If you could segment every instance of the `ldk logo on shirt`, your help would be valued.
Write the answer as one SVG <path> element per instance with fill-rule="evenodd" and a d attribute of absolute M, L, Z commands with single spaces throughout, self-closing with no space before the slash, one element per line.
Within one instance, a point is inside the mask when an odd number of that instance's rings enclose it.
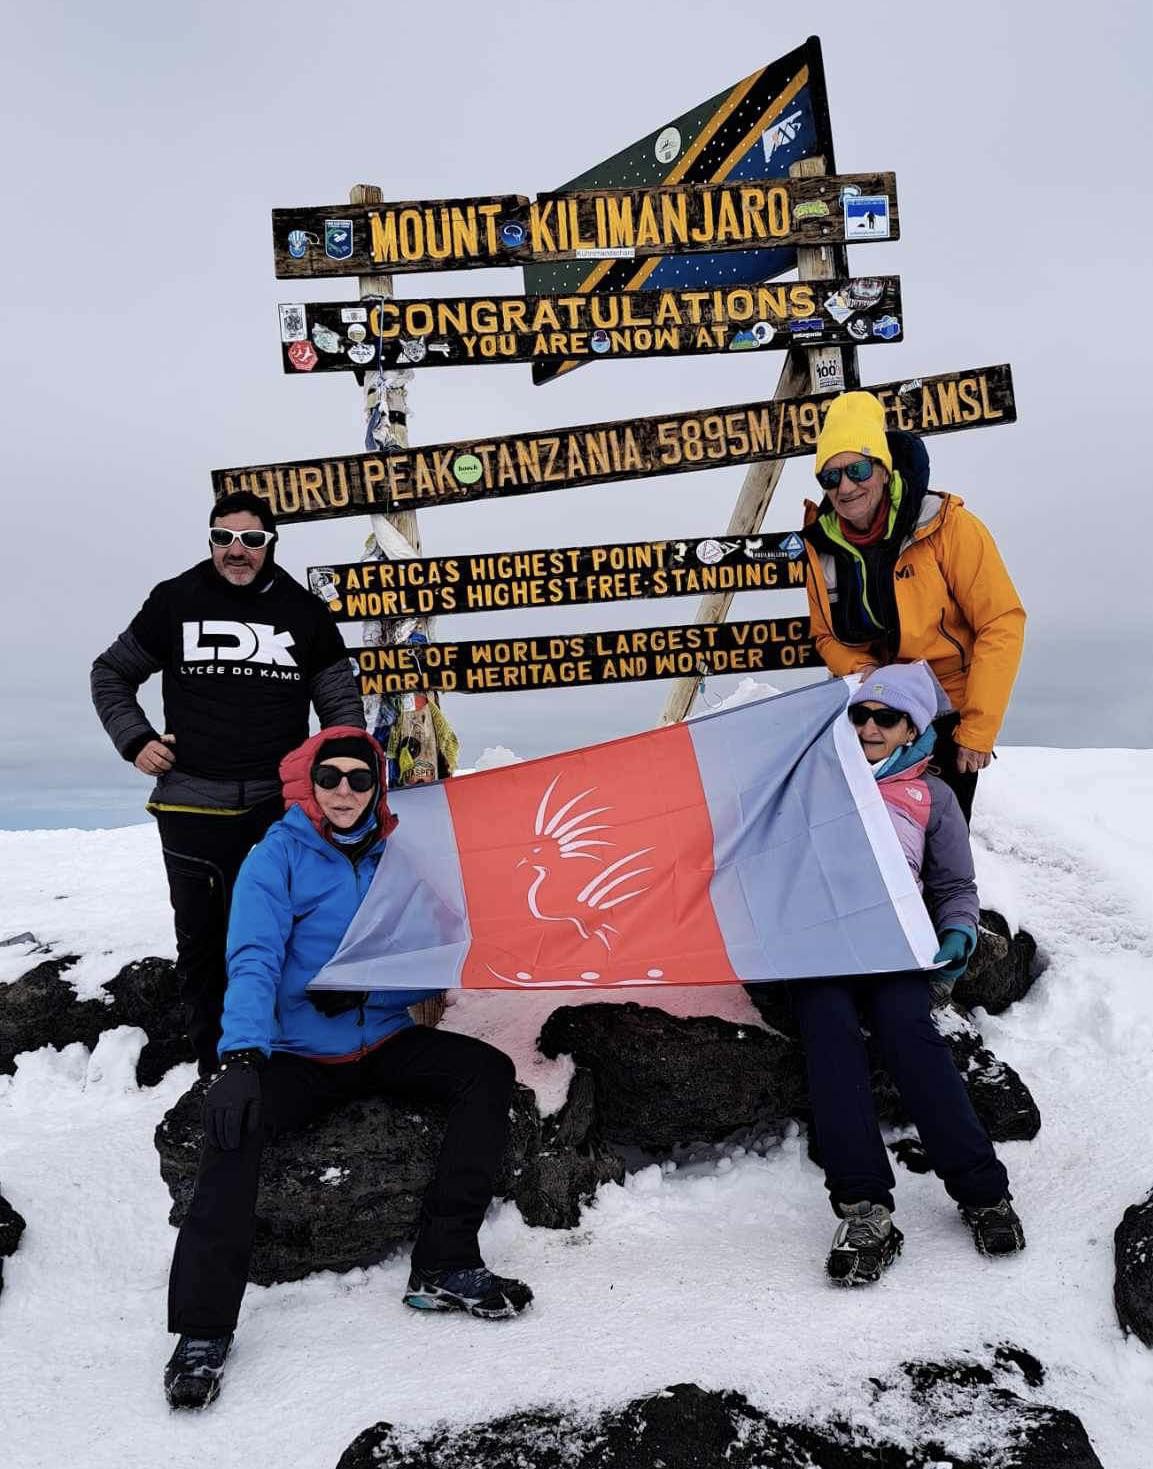
<path fill-rule="evenodd" d="M 185 662 L 246 662 L 295 668 L 296 662 L 288 650 L 294 645 L 294 639 L 291 631 L 277 632 L 272 625 L 224 620 L 207 620 L 200 622 L 184 622 L 183 627 L 183 657 Z"/>

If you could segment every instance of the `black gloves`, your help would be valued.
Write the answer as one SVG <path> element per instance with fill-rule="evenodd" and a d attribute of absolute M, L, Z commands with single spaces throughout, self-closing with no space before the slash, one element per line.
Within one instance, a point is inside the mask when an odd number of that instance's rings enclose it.
<path fill-rule="evenodd" d="M 258 1129 L 261 1123 L 261 1085 L 259 1072 L 265 1061 L 264 1054 L 257 1049 L 225 1053 L 222 1059 L 222 1069 L 205 1094 L 203 1116 L 206 1135 L 210 1143 L 221 1150 L 237 1149 L 246 1135 Z"/>
<path fill-rule="evenodd" d="M 316 990 L 307 992 L 309 1001 L 318 1012 L 328 1017 L 333 1017 L 360 1007 L 368 1000 L 368 991 Z"/>

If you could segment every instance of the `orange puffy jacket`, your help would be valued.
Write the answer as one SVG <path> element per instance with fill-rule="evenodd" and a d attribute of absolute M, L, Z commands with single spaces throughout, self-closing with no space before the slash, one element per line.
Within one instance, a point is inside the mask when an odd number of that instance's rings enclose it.
<path fill-rule="evenodd" d="M 837 597 L 835 558 L 807 544 L 810 573 L 807 584 L 812 629 L 818 653 L 833 675 L 843 676 L 878 662 L 926 660 L 962 717 L 954 738 L 958 744 L 983 753 L 993 749 L 1009 700 L 1021 656 L 1026 614 L 989 530 L 953 495 L 927 490 L 915 525 L 904 541 L 894 568 L 894 589 L 901 635 L 896 656 L 867 644 L 849 645 L 835 638 L 830 603 Z M 806 501 L 806 527 L 818 520 L 818 507 Z"/>

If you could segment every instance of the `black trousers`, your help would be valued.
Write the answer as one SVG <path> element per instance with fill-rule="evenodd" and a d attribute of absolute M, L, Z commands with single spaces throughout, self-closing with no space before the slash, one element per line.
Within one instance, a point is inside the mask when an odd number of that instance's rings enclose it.
<path fill-rule="evenodd" d="M 932 758 L 932 765 L 944 783 L 953 790 L 967 825 L 971 824 L 971 813 L 979 773 L 975 771 L 962 773 L 957 768 L 957 746 L 955 740 L 955 733 L 960 721 L 960 716 L 953 712 L 933 722 L 937 737 Z"/>
<path fill-rule="evenodd" d="M 187 1032 L 195 1050 L 201 1077 L 216 1069 L 221 1016 L 226 982 L 225 952 L 231 896 L 237 873 L 249 850 L 284 812 L 281 797 L 274 797 L 237 816 L 178 812 L 156 812 L 174 917 L 177 952 L 176 972 Z"/>
<path fill-rule="evenodd" d="M 246 1135 L 238 1149 L 225 1151 L 205 1142 L 191 1206 L 178 1235 L 169 1282 L 169 1331 L 203 1337 L 224 1335 L 234 1330 L 247 1280 L 261 1159 L 266 1140 L 299 1127 L 346 1101 L 374 1095 L 448 1104 L 447 1126 L 435 1174 L 424 1197 L 411 1261 L 417 1269 L 466 1268 L 482 1264 L 476 1238 L 492 1195 L 507 1138 L 515 1069 L 506 1054 L 474 1038 L 415 1025 L 401 1031 L 360 1060 L 330 1065 L 275 1051 L 262 1073 L 262 1127 Z"/>
<path fill-rule="evenodd" d="M 880 1048 L 884 1063 L 919 1134 L 930 1163 L 954 1201 L 979 1208 L 994 1203 L 1008 1194 L 1008 1177 L 973 1107 L 950 1050 L 931 1019 L 929 983 L 924 973 L 914 971 L 875 976 L 798 981 L 790 987 L 805 1049 L 814 1126 L 827 1186 L 833 1205 L 867 1201 L 893 1208 L 894 1177 L 875 1113 L 866 1048 L 861 1028 L 862 1015 Z"/>

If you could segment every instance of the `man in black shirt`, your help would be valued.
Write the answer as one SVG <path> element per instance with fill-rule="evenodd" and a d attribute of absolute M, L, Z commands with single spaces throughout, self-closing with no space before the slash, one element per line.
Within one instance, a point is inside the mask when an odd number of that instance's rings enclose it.
<path fill-rule="evenodd" d="M 267 503 L 244 491 L 217 501 L 210 518 L 210 558 L 154 588 L 129 626 L 93 663 L 91 685 L 95 710 L 121 756 L 156 780 L 147 808 L 157 817 L 175 921 L 178 978 L 188 1029 L 202 1076 L 214 1071 L 226 977 L 224 953 L 232 886 L 244 856 L 284 812 L 278 770 L 280 759 L 307 739 L 310 703 L 324 725 L 364 725 L 363 708 L 349 656 L 334 620 L 320 601 L 275 564 L 275 524 Z M 155 672 L 162 672 L 165 733 L 154 730 L 136 697 L 139 686 Z"/>

